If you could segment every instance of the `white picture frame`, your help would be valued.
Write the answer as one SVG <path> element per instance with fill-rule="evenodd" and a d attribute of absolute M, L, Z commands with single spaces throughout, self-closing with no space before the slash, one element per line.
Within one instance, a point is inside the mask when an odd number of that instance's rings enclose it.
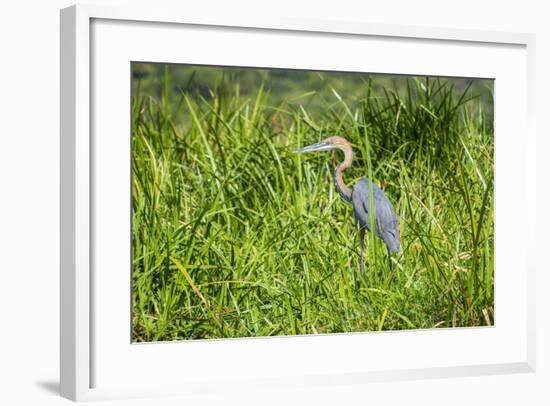
<path fill-rule="evenodd" d="M 230 20 L 222 16 L 186 16 L 185 9 L 161 10 L 151 7 L 114 8 L 102 6 L 76 5 L 61 11 L 61 214 L 60 309 L 61 395 L 74 401 L 125 396 L 137 396 L 164 393 L 184 394 L 210 390 L 216 382 L 209 383 L 204 374 L 199 371 L 192 382 L 183 378 L 166 386 L 154 384 L 148 387 L 119 384 L 97 386 L 97 358 L 116 355 L 116 347 L 107 351 L 95 335 L 95 330 L 102 322 L 100 310 L 96 311 L 94 294 L 101 285 L 92 273 L 96 262 L 93 234 L 96 228 L 94 207 L 97 191 L 94 181 L 95 175 L 93 128 L 98 127 L 92 119 L 95 109 L 92 98 L 102 96 L 96 90 L 93 75 L 95 53 L 104 41 L 94 38 L 94 22 L 106 22 L 111 25 L 139 26 L 145 24 L 164 24 L 171 27 L 197 27 L 201 30 L 215 32 L 226 29 L 242 29 L 241 34 L 251 35 L 255 32 L 277 32 L 289 37 L 307 34 L 388 40 L 399 39 L 410 41 L 436 43 L 443 48 L 457 45 L 462 48 L 489 47 L 512 47 L 518 50 L 517 61 L 525 77 L 517 78 L 521 83 L 516 90 L 524 95 L 525 104 L 518 107 L 526 113 L 519 116 L 515 128 L 523 133 L 524 147 L 520 150 L 522 169 L 519 180 L 534 183 L 535 176 L 534 85 L 534 34 L 512 33 L 329 21 L 315 21 L 262 18 Z M 233 377 L 239 386 L 350 383 L 386 380 L 491 374 L 535 371 L 535 261 L 531 253 L 520 250 L 518 260 L 522 290 L 514 327 L 518 337 L 511 350 L 515 355 L 509 359 L 496 352 L 491 362 L 474 356 L 463 363 L 443 360 L 438 364 L 410 361 L 409 366 L 384 369 L 353 368 L 349 365 L 330 373 L 330 361 L 326 370 L 314 365 L 300 372 L 300 377 L 279 371 L 276 375 L 260 375 L 257 381 L 236 370 Z M 218 340 L 214 345 L 224 352 L 231 351 L 246 357 L 248 347 L 265 352 L 278 343 L 306 352 L 308 348 L 335 348 L 337 342 L 350 347 L 361 345 L 362 334 L 332 336 L 332 341 L 309 340 L 302 337 L 255 340 Z M 516 230 L 496 227 L 496 236 L 502 235 L 503 247 L 507 233 L 526 232 L 526 247 L 534 238 L 535 199 L 526 197 L 521 203 L 529 207 L 528 223 Z M 439 333 L 439 340 L 466 340 L 482 330 L 463 329 L 459 332 L 448 329 Z M 140 345 L 154 349 L 143 356 L 163 359 L 167 346 L 176 344 Z M 384 340 L 401 340 L 400 333 L 385 333 Z M 202 350 L 196 345 L 187 352 L 203 354 L 208 344 L 202 343 Z M 416 337 L 410 334 L 405 337 L 413 342 L 429 339 L 426 335 Z M 497 200 L 496 205 L 506 216 L 507 208 Z M 453 74 L 443 67 L 437 72 Z M 499 168 L 505 168 L 505 161 L 501 160 Z M 131 350 L 126 356 L 137 357 Z M 107 28 L 102 38 L 110 34 Z M 467 77 L 468 69 L 461 71 Z"/>

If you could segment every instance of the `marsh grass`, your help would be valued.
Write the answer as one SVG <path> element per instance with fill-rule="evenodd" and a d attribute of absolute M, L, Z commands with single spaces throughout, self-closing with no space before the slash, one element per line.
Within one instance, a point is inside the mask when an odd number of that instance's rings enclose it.
<path fill-rule="evenodd" d="M 166 69 L 161 98 L 149 97 L 135 90 L 132 102 L 132 296 L 133 304 L 132 337 L 135 342 L 169 340 L 284 335 L 490 325 L 494 323 L 493 196 L 493 131 L 491 114 L 470 89 L 455 90 L 449 80 L 411 77 L 401 91 L 375 85 L 376 78 L 364 80 L 363 96 L 351 104 L 335 90 L 330 98 L 318 96 L 325 107 L 322 114 L 311 114 L 304 105 L 272 104 L 270 92 L 259 85 L 251 97 L 241 96 L 238 82 L 213 87 L 207 96 L 185 91 L 170 96 L 169 73 Z M 403 252 L 393 256 L 394 272 L 389 273 L 385 246 L 371 234 L 367 239 L 366 274 L 358 274 L 359 234 L 351 209 L 334 190 L 331 174 L 341 157 L 338 153 L 299 155 L 291 150 L 334 134 L 343 135 L 354 144 L 355 161 L 344 177 L 349 186 L 366 175 L 379 184 L 394 204 L 399 222 Z M 186 116 L 184 124 L 176 124 L 175 116 Z"/>

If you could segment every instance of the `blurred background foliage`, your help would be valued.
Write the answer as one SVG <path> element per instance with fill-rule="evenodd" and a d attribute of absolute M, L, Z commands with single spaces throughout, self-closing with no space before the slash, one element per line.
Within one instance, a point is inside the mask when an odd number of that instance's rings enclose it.
<path fill-rule="evenodd" d="M 344 99 L 349 108 L 353 110 L 363 100 L 368 81 L 372 78 L 373 94 L 383 94 L 385 89 L 393 89 L 401 99 L 410 91 L 416 93 L 416 88 L 408 86 L 408 81 L 413 77 L 402 75 L 377 74 L 346 72 L 294 70 L 286 69 L 264 69 L 153 63 L 132 63 L 132 79 L 133 92 L 160 101 L 164 91 L 165 67 L 169 75 L 168 88 L 169 104 L 181 107 L 171 116 L 177 124 L 189 125 L 189 116 L 186 108 L 181 102 L 181 95 L 185 93 L 197 98 L 203 98 L 208 101 L 212 100 L 216 95 L 214 91 L 226 94 L 236 92 L 241 98 L 255 98 L 260 84 L 264 87 L 264 91 L 269 94 L 270 104 L 284 110 L 294 111 L 304 108 L 315 121 L 325 113 L 327 104 L 334 104 L 334 92 Z M 493 79 L 445 78 L 453 87 L 455 97 L 459 97 L 467 88 L 469 96 L 475 95 L 481 105 L 481 111 L 490 123 L 493 115 Z M 413 97 L 422 97 L 419 93 Z"/>

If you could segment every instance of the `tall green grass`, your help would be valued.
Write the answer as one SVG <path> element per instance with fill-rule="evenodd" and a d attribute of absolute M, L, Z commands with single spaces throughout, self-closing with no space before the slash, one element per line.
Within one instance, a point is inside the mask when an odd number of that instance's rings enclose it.
<path fill-rule="evenodd" d="M 376 86 L 376 79 L 364 80 L 363 97 L 352 103 L 336 92 L 323 100 L 323 114 L 310 114 L 306 107 L 271 103 L 271 94 L 259 84 L 252 97 L 241 96 L 237 83 L 213 87 L 207 96 L 185 91 L 175 100 L 169 93 L 169 72 L 165 73 L 162 97 L 154 98 L 135 92 L 132 103 L 132 168 L 133 246 L 132 292 L 133 308 L 132 335 L 135 342 L 166 340 L 284 335 L 491 325 L 494 319 L 493 258 L 493 132 L 491 116 L 469 88 L 458 91 L 446 79 L 408 78 L 406 89 Z M 339 153 L 295 154 L 291 150 L 334 134 L 342 135 L 354 144 L 355 161 L 344 177 L 349 186 L 368 173 L 394 203 L 401 233 L 402 253 L 394 256 L 394 273 L 389 272 L 385 249 L 378 238 L 368 238 L 365 274 L 358 274 L 359 234 L 351 209 L 334 190 L 331 173 L 342 158 Z M 183 113 L 188 120 L 176 125 L 174 117 Z"/>

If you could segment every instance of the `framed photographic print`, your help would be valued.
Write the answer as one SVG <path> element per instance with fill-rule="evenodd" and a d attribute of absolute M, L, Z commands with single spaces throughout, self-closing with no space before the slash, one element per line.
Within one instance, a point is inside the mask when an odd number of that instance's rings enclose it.
<path fill-rule="evenodd" d="M 534 260 L 528 248 L 533 238 L 535 202 L 525 191 L 533 186 L 535 134 L 532 127 L 534 72 L 532 35 L 319 21 L 255 20 L 228 21 L 221 17 L 193 18 L 182 11 L 159 15 L 152 10 L 75 6 L 61 11 L 61 387 L 63 395 L 74 400 L 170 393 L 195 393 L 229 385 L 237 386 L 319 384 L 533 371 L 534 367 Z"/>

